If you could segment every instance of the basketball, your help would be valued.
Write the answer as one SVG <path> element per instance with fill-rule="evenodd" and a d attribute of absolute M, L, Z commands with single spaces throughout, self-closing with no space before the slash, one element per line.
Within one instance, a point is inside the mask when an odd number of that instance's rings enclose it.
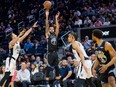
<path fill-rule="evenodd" d="M 45 9 L 50 9 L 52 4 L 50 1 L 45 1 L 44 4 L 43 4 Z"/>

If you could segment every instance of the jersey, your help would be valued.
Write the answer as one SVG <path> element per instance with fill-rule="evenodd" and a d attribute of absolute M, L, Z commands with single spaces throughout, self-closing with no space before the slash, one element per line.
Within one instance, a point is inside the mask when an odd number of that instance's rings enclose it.
<path fill-rule="evenodd" d="M 15 46 L 14 44 L 13 48 L 9 49 L 9 57 L 6 58 L 6 62 L 5 69 L 6 72 L 11 72 L 11 77 L 13 75 L 15 70 L 16 70 L 16 61 L 19 55 L 20 49 L 20 45 L 18 41 L 16 44 L 15 42 Z"/>
<path fill-rule="evenodd" d="M 50 34 L 49 38 L 48 39 L 48 52 L 52 52 L 57 50 L 57 38 L 55 34 Z"/>
<path fill-rule="evenodd" d="M 12 47 L 14 48 L 9 49 L 9 56 L 15 58 L 16 61 L 18 57 L 20 52 L 20 43 L 18 42 L 16 42 L 14 46 Z"/>
<path fill-rule="evenodd" d="M 106 51 L 105 48 L 105 43 L 107 42 L 103 41 L 101 45 L 99 47 L 96 43 L 96 46 L 95 53 L 100 64 L 106 64 L 110 62 L 111 60 L 110 56 L 109 51 Z M 116 76 L 115 69 L 115 65 L 113 64 L 112 66 L 108 67 L 108 68 L 104 73 L 100 73 L 99 70 L 100 66 L 98 64 L 98 67 L 96 69 L 97 75 L 98 73 L 98 78 L 100 79 L 102 83 L 108 83 L 108 76 L 112 76 L 116 77 L 115 74 Z"/>
<path fill-rule="evenodd" d="M 74 49 L 72 47 L 72 51 L 73 53 L 75 58 L 79 61 L 78 70 L 78 74 L 76 75 L 77 79 L 78 77 L 82 79 L 84 79 L 92 77 L 91 69 L 92 65 L 92 62 L 90 61 L 88 56 L 85 51 L 83 46 L 80 42 L 76 41 L 77 45 L 78 43 L 81 50 L 82 51 L 85 58 L 86 58 L 85 63 L 86 64 L 89 71 L 88 75 L 85 70 L 82 66 L 83 66 L 81 60 L 79 53 Z"/>
<path fill-rule="evenodd" d="M 110 56 L 109 51 L 106 51 L 105 48 L 105 42 L 104 40 L 100 46 L 99 47 L 96 43 L 96 46 L 95 53 L 100 64 L 106 64 L 110 62 L 111 60 Z M 116 66 L 113 65 L 110 67 L 114 68 Z"/>
<path fill-rule="evenodd" d="M 88 56 L 85 51 L 83 46 L 80 42 L 76 41 L 77 44 L 79 44 L 79 46 L 83 53 L 84 57 L 88 58 Z M 75 49 L 72 49 L 72 51 L 74 55 L 74 56 L 79 62 L 81 60 L 79 55 Z"/>

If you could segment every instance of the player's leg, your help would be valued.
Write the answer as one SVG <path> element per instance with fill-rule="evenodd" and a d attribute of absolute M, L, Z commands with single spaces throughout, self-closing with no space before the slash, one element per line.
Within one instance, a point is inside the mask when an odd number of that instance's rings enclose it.
<path fill-rule="evenodd" d="M 0 82 L 0 86 L 2 86 L 9 77 L 10 75 L 9 67 L 10 63 L 9 59 L 11 58 L 7 57 L 6 59 L 5 68 L 5 74 L 1 81 Z"/>
<path fill-rule="evenodd" d="M 102 87 L 111 87 L 108 83 L 106 84 L 102 84 Z"/>
<path fill-rule="evenodd" d="M 0 80 L 0 85 L 1 87 L 8 78 L 9 78 L 10 74 L 10 72 L 5 72 L 5 74 L 1 81 Z"/>
<path fill-rule="evenodd" d="M 116 87 L 116 82 L 114 77 L 113 76 L 109 76 L 108 78 L 108 82 L 111 86 L 112 87 Z"/>
<path fill-rule="evenodd" d="M 53 64 L 54 59 L 53 54 L 52 52 L 51 52 L 47 54 L 47 62 L 48 62 L 45 72 L 46 70 L 46 80 L 49 80 L 48 76 L 49 78 L 50 69 Z"/>
<path fill-rule="evenodd" d="M 8 87 L 11 81 L 12 76 L 8 76 L 10 77 L 6 80 L 6 82 L 4 86 L 7 87 Z"/>
<path fill-rule="evenodd" d="M 111 87 L 109 83 L 108 82 L 108 72 L 105 72 L 105 73 L 101 75 L 101 81 L 102 87 Z"/>
<path fill-rule="evenodd" d="M 108 82 L 111 86 L 112 87 L 116 87 L 116 73 L 115 69 L 116 68 L 112 69 L 108 72 L 109 77 L 108 75 Z"/>
<path fill-rule="evenodd" d="M 52 52 L 51 52 L 46 55 L 48 55 L 47 58 L 48 56 L 47 60 L 49 65 L 52 66 L 53 64 L 54 59 L 53 54 Z"/>
<path fill-rule="evenodd" d="M 58 55 L 55 51 L 53 54 L 54 59 L 53 64 L 53 65 L 55 69 L 56 79 L 59 79 L 60 73 L 59 72 L 59 68 L 58 63 L 59 65 Z"/>

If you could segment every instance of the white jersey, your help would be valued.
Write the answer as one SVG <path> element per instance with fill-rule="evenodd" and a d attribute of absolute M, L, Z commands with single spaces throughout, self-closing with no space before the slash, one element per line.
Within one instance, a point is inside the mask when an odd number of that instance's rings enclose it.
<path fill-rule="evenodd" d="M 18 42 L 16 42 L 12 49 L 9 49 L 9 53 L 11 53 L 9 55 L 16 59 L 16 61 L 19 55 L 20 49 L 20 43 Z"/>
<path fill-rule="evenodd" d="M 9 57 L 6 58 L 6 62 L 5 69 L 6 72 L 11 72 L 11 76 L 13 76 L 14 72 L 16 69 L 16 61 L 19 55 L 20 49 L 20 45 L 18 41 L 17 44 L 16 42 L 12 49 L 9 49 Z"/>
<path fill-rule="evenodd" d="M 83 46 L 80 42 L 76 41 L 77 44 L 79 44 L 79 46 L 83 53 L 84 57 L 88 58 L 88 57 L 85 51 Z M 72 51 L 74 55 L 74 56 L 79 62 L 81 60 L 79 55 L 76 50 L 72 49 Z"/>
<path fill-rule="evenodd" d="M 92 77 L 91 69 L 92 65 L 91 59 L 90 61 L 89 58 L 85 51 L 83 46 L 80 42 L 76 41 L 77 44 L 79 44 L 79 46 L 82 51 L 85 58 L 88 58 L 88 60 L 85 60 L 85 66 L 86 64 L 89 71 L 89 74 L 87 74 L 85 70 L 82 66 L 82 65 L 81 61 L 80 63 L 81 59 L 77 51 L 73 49 L 72 50 L 73 53 L 75 58 L 80 62 L 78 66 L 78 74 L 76 75 L 77 79 L 78 77 L 82 79 L 84 79 Z"/>

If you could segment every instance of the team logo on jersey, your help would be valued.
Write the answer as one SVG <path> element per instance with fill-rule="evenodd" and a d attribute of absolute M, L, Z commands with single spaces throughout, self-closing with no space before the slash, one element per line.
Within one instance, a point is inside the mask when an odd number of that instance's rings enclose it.
<path fill-rule="evenodd" d="M 98 59 L 99 59 L 101 63 L 106 63 L 107 62 L 107 58 L 104 54 L 103 51 L 96 51 L 95 54 L 96 54 Z"/>
<path fill-rule="evenodd" d="M 56 45 L 57 43 L 57 41 L 55 37 L 51 39 L 51 43 L 52 45 Z"/>

